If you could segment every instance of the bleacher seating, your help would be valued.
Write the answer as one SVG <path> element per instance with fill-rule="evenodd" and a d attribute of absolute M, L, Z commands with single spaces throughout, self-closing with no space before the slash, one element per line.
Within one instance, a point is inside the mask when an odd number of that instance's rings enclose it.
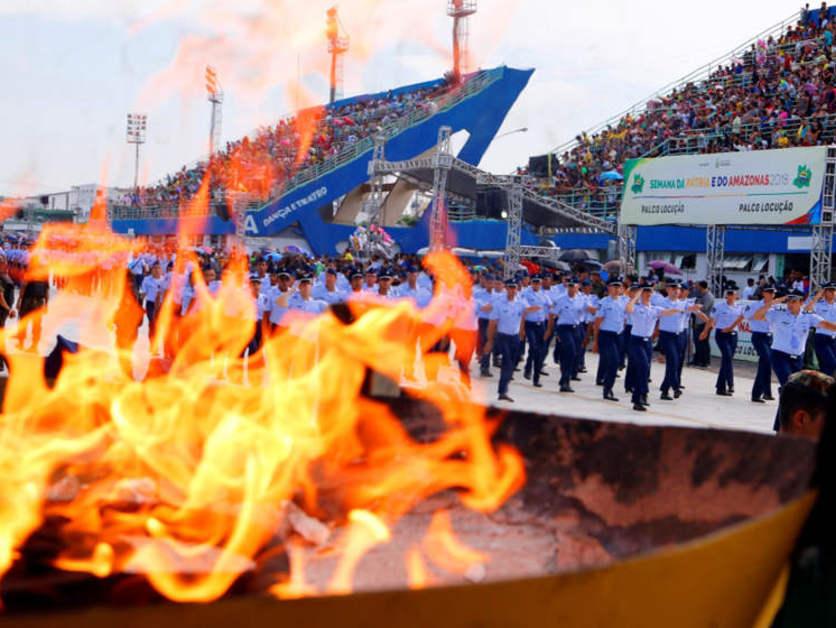
<path fill-rule="evenodd" d="M 438 101 L 457 86 L 448 82 L 431 87 L 374 98 L 359 98 L 342 105 L 310 109 L 280 121 L 276 125 L 262 128 L 252 135 L 229 143 L 209 161 L 187 166 L 156 184 L 127 195 L 119 205 L 124 208 L 139 208 L 156 211 L 161 215 L 184 212 L 188 200 L 196 195 L 209 167 L 211 176 L 210 198 L 217 202 L 230 192 L 247 194 L 264 201 L 280 191 L 287 180 L 302 171 L 316 166 L 337 155 L 347 147 L 373 136 L 377 130 L 420 112 L 432 111 Z"/>
<path fill-rule="evenodd" d="M 814 11 L 803 10 L 799 18 L 756 40 L 727 58 L 725 63 L 710 72 L 700 80 L 690 80 L 647 102 L 641 110 L 631 112 L 596 132 L 581 134 L 561 152 L 547 157 L 546 171 L 552 175 L 543 177 L 544 158 L 532 158 L 530 166 L 535 167 L 536 184 L 540 192 L 574 207 L 608 218 L 614 217 L 620 202 L 622 183 L 615 174 L 628 159 L 690 153 L 709 153 L 817 145 L 834 142 L 836 131 L 836 63 L 833 56 L 836 25 L 834 10 L 825 5 Z"/>

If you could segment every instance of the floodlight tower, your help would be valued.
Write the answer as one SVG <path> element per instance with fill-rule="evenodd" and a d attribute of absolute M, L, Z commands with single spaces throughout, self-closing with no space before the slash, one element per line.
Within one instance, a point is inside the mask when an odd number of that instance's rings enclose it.
<path fill-rule="evenodd" d="M 146 140 L 147 120 L 147 114 L 128 113 L 127 116 L 127 143 L 135 145 L 135 164 L 134 189 L 138 191 L 138 179 L 140 156 L 140 145 L 144 144 Z"/>
<path fill-rule="evenodd" d="M 224 95 L 218 80 L 216 69 L 207 65 L 205 73 L 207 96 L 208 100 L 211 104 L 210 137 L 209 138 L 209 159 L 211 160 L 220 143 L 222 123 L 222 104 L 224 99 Z"/>
<path fill-rule="evenodd" d="M 326 35 L 328 42 L 328 51 L 331 56 L 330 83 L 330 103 L 334 103 L 338 97 L 342 97 L 344 74 L 343 56 L 349 51 L 350 41 L 348 35 L 341 33 L 341 25 L 336 6 L 327 10 Z"/>
<path fill-rule="evenodd" d="M 453 76 L 456 81 L 460 80 L 463 72 L 468 71 L 469 51 L 469 17 L 477 12 L 477 0 L 448 0 L 447 15 L 454 19 L 453 34 Z"/>

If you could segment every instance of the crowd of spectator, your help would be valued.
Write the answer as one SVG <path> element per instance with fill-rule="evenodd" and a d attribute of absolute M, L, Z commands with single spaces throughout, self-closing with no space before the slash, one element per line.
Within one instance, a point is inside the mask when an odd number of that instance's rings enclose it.
<path fill-rule="evenodd" d="M 336 107 L 323 107 L 306 110 L 295 117 L 282 120 L 275 125 L 261 128 L 251 136 L 227 143 L 223 149 L 215 153 L 211 161 L 183 167 L 155 185 L 141 188 L 125 199 L 126 204 L 134 206 L 164 206 L 184 203 L 196 195 L 210 167 L 211 199 L 220 200 L 226 192 L 239 192 L 252 194 L 260 198 L 268 197 L 284 182 L 302 169 L 320 164 L 352 145 L 372 136 L 380 129 L 393 124 L 416 112 L 432 113 L 438 106 L 437 100 L 452 89 L 453 84 L 448 82 L 441 85 L 398 94 L 389 93 L 382 97 L 360 100 Z"/>
<path fill-rule="evenodd" d="M 618 174 L 626 160 L 682 152 L 713 153 L 815 145 L 832 139 L 836 125 L 836 62 L 833 51 L 836 22 L 833 10 L 823 3 L 820 12 L 814 15 L 807 8 L 802 13 L 800 20 L 780 35 L 758 40 L 746 52 L 710 74 L 705 80 L 686 84 L 661 97 L 649 101 L 642 112 L 627 115 L 598 133 L 577 135 L 574 147 L 560 155 L 553 155 L 547 172 L 530 173 L 539 177 L 543 193 L 553 196 L 568 195 L 585 203 L 605 205 L 613 202 L 622 184 Z"/>

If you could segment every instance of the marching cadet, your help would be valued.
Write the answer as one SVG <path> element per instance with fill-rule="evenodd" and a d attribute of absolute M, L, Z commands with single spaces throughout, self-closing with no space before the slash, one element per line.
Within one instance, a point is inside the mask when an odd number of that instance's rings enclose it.
<path fill-rule="evenodd" d="M 264 320 L 266 311 L 269 306 L 269 298 L 263 291 L 263 284 L 264 276 L 256 274 L 251 276 L 250 281 L 252 296 L 254 303 L 254 310 L 255 320 L 253 321 L 254 329 L 251 340 L 241 354 L 246 353 L 252 361 L 255 355 L 259 352 L 263 344 L 263 336 Z"/>
<path fill-rule="evenodd" d="M 551 302 L 548 297 L 542 289 L 542 279 L 538 274 L 531 278 L 531 286 L 523 298 L 529 307 L 536 307 L 537 309 L 525 315 L 525 334 L 529 346 L 529 350 L 524 370 L 524 379 L 531 379 L 534 387 L 541 388 L 540 378 L 542 374 L 545 358 L 545 343 L 546 323 Z"/>
<path fill-rule="evenodd" d="M 625 305 L 621 295 L 622 285 L 620 281 L 615 280 L 608 283 L 608 295 L 599 302 L 596 316 L 593 326 L 593 334 L 594 338 L 593 351 L 599 353 L 599 364 L 597 380 L 604 387 L 603 398 L 609 401 L 619 401 L 614 395 L 613 389 L 617 374 L 620 361 L 620 337 L 624 329 L 626 312 Z"/>
<path fill-rule="evenodd" d="M 687 308 L 687 303 L 679 298 L 680 286 L 676 281 L 668 281 L 666 287 L 668 296 L 659 300 L 658 306 L 667 309 L 676 309 L 680 314 L 661 318 L 659 322 L 659 339 L 665 358 L 665 375 L 661 385 L 661 400 L 669 401 L 680 397 L 682 393 L 680 374 L 680 366 L 684 357 L 680 351 L 680 336 L 683 314 Z M 672 391 L 674 396 L 670 396 Z"/>
<path fill-rule="evenodd" d="M 490 378 L 492 374 L 489 369 L 490 365 L 490 354 L 484 350 L 486 349 L 493 301 L 496 294 L 493 290 L 493 276 L 489 274 L 482 274 L 478 285 L 473 288 L 473 297 L 476 309 L 478 330 L 477 353 L 481 377 Z"/>
<path fill-rule="evenodd" d="M 264 295 L 268 295 L 273 285 L 270 275 L 268 273 L 268 264 L 266 259 L 262 258 L 257 262 L 256 269 L 257 272 L 256 277 L 259 282 L 259 292 Z"/>
<path fill-rule="evenodd" d="M 836 371 L 836 334 L 819 323 L 816 327 L 815 336 L 815 349 L 819 365 L 819 370 L 829 376 L 833 376 Z M 836 282 L 830 282 L 824 286 L 822 299 L 816 303 L 813 312 L 827 322 L 836 323 Z"/>
<path fill-rule="evenodd" d="M 277 274 L 277 285 L 273 290 L 270 296 L 270 304 L 268 320 L 273 333 L 283 330 L 283 320 L 289 309 L 289 300 L 292 293 L 290 289 L 293 282 L 292 278 L 289 273 L 282 271 Z"/>
<path fill-rule="evenodd" d="M 370 266 L 366 271 L 363 289 L 363 292 L 367 293 L 376 294 L 378 291 L 378 274 L 375 268 Z"/>
<path fill-rule="evenodd" d="M 140 302 L 144 305 L 144 309 L 148 319 L 149 327 L 149 337 L 154 337 L 156 330 L 156 322 L 157 314 L 162 299 L 163 287 L 162 270 L 159 263 L 154 263 L 151 269 L 151 274 L 145 277 L 142 281 L 140 288 Z"/>
<path fill-rule="evenodd" d="M 508 388 L 513 375 L 522 339 L 525 333 L 523 316 L 536 310 L 538 306 L 529 306 L 516 296 L 518 285 L 516 279 L 506 281 L 506 294 L 504 298 L 498 298 L 494 301 L 491 320 L 488 333 L 488 342 L 484 352 L 490 354 L 495 343 L 499 351 L 502 360 L 500 377 L 498 388 L 498 398 L 502 401 L 514 402 L 508 394 Z"/>
<path fill-rule="evenodd" d="M 647 397 L 649 392 L 648 385 L 650 374 L 650 351 L 652 347 L 651 340 L 658 320 L 663 317 L 676 316 L 680 314 L 680 309 L 663 309 L 651 304 L 653 286 L 646 286 L 637 291 L 626 306 L 626 312 L 632 316 L 632 324 L 629 351 L 629 360 L 628 371 L 632 367 L 632 402 L 634 411 L 644 412 L 649 405 Z M 688 309 L 694 312 L 699 307 L 695 305 Z"/>
<path fill-rule="evenodd" d="M 773 340 L 770 324 L 765 320 L 755 320 L 755 313 L 765 306 L 770 309 L 775 299 L 775 287 L 767 286 L 761 290 L 761 301 L 750 303 L 744 310 L 744 315 L 748 323 L 751 334 L 753 347 L 758 355 L 758 367 L 751 394 L 751 401 L 755 403 L 763 403 L 774 400 L 772 393 L 772 368 L 771 347 Z"/>
<path fill-rule="evenodd" d="M 592 323 L 594 322 L 597 310 L 598 297 L 593 292 L 593 286 L 591 281 L 587 279 L 581 283 L 581 290 L 579 295 L 584 303 L 584 311 L 577 329 L 578 341 L 577 372 L 582 374 L 587 372 L 585 360 L 588 341 L 591 336 L 590 332 Z"/>
<path fill-rule="evenodd" d="M 622 298 L 625 308 L 625 327 L 623 332 L 621 345 L 622 349 L 622 364 L 625 368 L 624 387 L 626 393 L 632 394 L 634 390 L 634 371 L 629 360 L 629 352 L 632 335 L 632 330 L 633 320 L 632 313 L 626 310 L 626 306 L 636 294 L 640 294 L 641 288 L 637 283 L 631 283 L 628 287 L 625 282 L 625 294 Z"/>
<path fill-rule="evenodd" d="M 411 266 L 406 268 L 407 283 L 401 286 L 398 292 L 398 297 L 406 299 L 411 299 L 419 310 L 427 307 L 432 299 L 432 291 L 424 288 L 419 283 L 419 271 L 417 267 Z"/>
<path fill-rule="evenodd" d="M 576 279 L 569 279 L 567 283 L 567 293 L 555 301 L 552 307 L 547 336 L 550 338 L 555 329 L 559 341 L 561 377 L 559 383 L 559 392 L 570 393 L 576 392 L 571 388 L 571 381 L 580 381 L 577 372 L 578 333 L 577 329 L 584 315 L 585 300 L 578 295 L 578 285 Z"/>
<path fill-rule="evenodd" d="M 770 324 L 773 334 L 773 340 L 771 348 L 772 366 L 780 386 L 783 387 L 789 376 L 803 369 L 803 356 L 810 329 L 817 326 L 830 331 L 836 331 L 836 324 L 825 320 L 812 312 L 823 296 L 822 291 L 802 309 L 803 293 L 794 290 L 788 295 L 765 304 L 754 313 L 755 320 L 766 321 Z M 786 307 L 779 307 L 781 303 L 786 303 Z"/>
<path fill-rule="evenodd" d="M 684 368 L 686 360 L 689 340 L 688 335 L 692 315 L 703 318 L 688 309 L 696 303 L 696 299 L 690 298 L 688 286 L 680 282 L 679 285 L 679 300 L 685 303 L 685 307 L 679 317 L 678 350 L 679 348 L 679 371 L 678 376 L 680 397 L 685 387 L 682 381 Z"/>
<path fill-rule="evenodd" d="M 549 312 L 557 296 L 555 292 L 555 277 L 551 272 L 547 272 L 542 275 L 542 290 L 549 301 Z M 545 338 L 544 334 L 543 352 L 544 364 L 549 354 L 552 338 Z M 549 376 L 547 372 L 543 371 L 540 376 Z"/>
<path fill-rule="evenodd" d="M 363 292 L 363 282 L 364 276 L 361 270 L 355 268 L 350 273 L 350 291 L 346 299 L 352 298 L 357 299 Z"/>
<path fill-rule="evenodd" d="M 745 319 L 743 309 L 737 302 L 737 291 L 735 287 L 729 287 L 725 292 L 725 300 L 715 304 L 710 321 L 705 327 L 700 339 L 704 340 L 709 334 L 711 329 L 715 329 L 715 340 L 721 352 L 721 365 L 716 383 L 716 394 L 720 396 L 733 396 L 734 386 L 733 359 L 738 345 L 738 327 Z"/>
<path fill-rule="evenodd" d="M 387 268 L 380 271 L 378 282 L 377 290 L 374 294 L 377 298 L 385 300 L 390 300 L 394 298 L 394 294 L 392 292 L 392 284 L 394 273 L 389 269 Z"/>
<path fill-rule="evenodd" d="M 333 268 L 327 268 L 324 273 L 324 282 L 313 287 L 312 292 L 313 299 L 323 301 L 329 305 L 333 305 L 344 301 L 345 295 L 337 286 L 338 272 Z"/>
<path fill-rule="evenodd" d="M 312 291 L 313 278 L 309 275 L 303 275 L 298 279 L 298 289 L 296 293 L 288 299 L 287 307 L 291 310 L 313 316 L 321 314 L 328 310 L 329 304 L 323 300 L 313 298 Z"/>

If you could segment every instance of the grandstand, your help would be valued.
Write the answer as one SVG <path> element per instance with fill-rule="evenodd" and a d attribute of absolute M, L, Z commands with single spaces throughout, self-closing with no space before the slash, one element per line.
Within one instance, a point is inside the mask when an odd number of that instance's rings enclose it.
<path fill-rule="evenodd" d="M 536 175 L 539 192 L 576 208 L 614 221 L 621 199 L 621 181 L 616 175 L 627 159 L 684 154 L 710 153 L 831 144 L 836 136 L 836 85 L 832 50 L 836 24 L 821 20 L 818 9 L 800 17 L 797 13 L 754 37 L 722 58 L 703 67 L 602 124 L 583 133 L 544 156 L 534 157 L 522 171 Z"/>
<path fill-rule="evenodd" d="M 478 164 L 514 102 L 527 84 L 533 71 L 501 67 L 472 74 L 454 86 L 442 79 L 338 101 L 322 109 L 301 113 L 300 117 L 319 116 L 310 149 L 302 159 L 296 152 L 303 125 L 290 118 L 249 138 L 234 142 L 213 162 L 212 210 L 224 214 L 227 200 L 243 198 L 247 206 L 247 235 L 254 237 L 273 237 L 293 227 L 317 251 L 333 251 L 334 238 L 344 239 L 354 224 L 331 229 L 343 203 L 355 201 L 356 192 L 366 184 L 375 135 L 387 138 L 387 157 L 407 159 L 434 149 L 439 127 L 447 125 L 457 132 L 466 131 L 467 139 L 457 156 L 466 163 Z M 176 232 L 178 219 L 198 225 L 209 235 L 232 234 L 232 224 L 215 215 L 193 216 L 185 214 L 183 201 L 195 194 L 208 165 L 201 164 L 172 175 L 159 185 L 141 191 L 140 195 L 109 207 L 110 218 L 116 232 L 140 235 L 169 235 Z M 254 178 L 249 170 L 250 189 L 238 187 L 241 166 L 264 170 L 264 176 Z M 419 248 L 427 243 L 404 229 L 399 235 L 415 241 Z M 257 198 L 269 198 L 266 203 Z"/>

